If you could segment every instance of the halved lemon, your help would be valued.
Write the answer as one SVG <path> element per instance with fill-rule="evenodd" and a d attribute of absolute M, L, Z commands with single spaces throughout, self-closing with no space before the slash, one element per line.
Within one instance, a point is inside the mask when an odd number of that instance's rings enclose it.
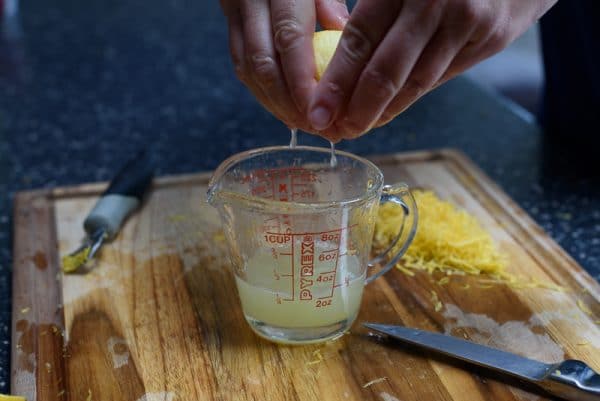
<path fill-rule="evenodd" d="M 321 78 L 331 59 L 336 49 L 342 33 L 342 31 L 334 30 L 324 30 L 315 32 L 313 39 L 313 44 L 316 67 L 316 76 L 317 82 Z"/>

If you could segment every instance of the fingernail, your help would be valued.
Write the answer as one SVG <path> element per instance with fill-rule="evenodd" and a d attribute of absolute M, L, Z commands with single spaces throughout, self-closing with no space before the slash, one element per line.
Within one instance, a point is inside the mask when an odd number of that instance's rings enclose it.
<path fill-rule="evenodd" d="M 319 106 L 311 110 L 309 114 L 309 119 L 311 124 L 314 129 L 318 130 L 322 130 L 328 127 L 330 122 L 331 115 L 330 111 L 326 108 L 322 106 Z"/>

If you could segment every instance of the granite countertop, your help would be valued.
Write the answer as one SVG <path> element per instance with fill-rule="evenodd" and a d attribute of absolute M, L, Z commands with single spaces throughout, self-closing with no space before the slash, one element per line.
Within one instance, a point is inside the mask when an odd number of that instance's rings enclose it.
<path fill-rule="evenodd" d="M 290 137 L 285 127 L 262 108 L 235 78 L 228 56 L 225 22 L 216 1 L 166 0 L 89 1 L 79 2 L 60 0 L 50 3 L 33 0 L 21 3 L 18 15 L 4 19 L 0 41 L 0 194 L 0 337 L 0 393 L 9 392 L 11 269 L 11 209 L 14 192 L 34 188 L 60 186 L 109 179 L 134 151 L 150 143 L 159 175 L 196 172 L 215 168 L 221 160 L 233 153 L 258 146 L 288 143 Z M 561 146 L 552 146 L 534 122 L 533 117 L 509 102 L 460 77 L 427 95 L 396 120 L 360 139 L 339 144 L 339 148 L 363 155 L 447 147 L 459 148 L 469 156 L 549 233 L 558 243 L 596 279 L 600 279 L 600 187 L 598 178 L 580 167 L 578 158 L 570 159 Z M 324 140 L 302 133 L 298 141 L 303 144 L 328 145 Z"/>

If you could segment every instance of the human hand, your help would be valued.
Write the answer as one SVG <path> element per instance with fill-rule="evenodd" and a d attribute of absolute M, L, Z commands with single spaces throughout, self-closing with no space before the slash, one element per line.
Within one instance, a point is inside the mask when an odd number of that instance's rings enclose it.
<path fill-rule="evenodd" d="M 342 29 L 348 15 L 348 11 L 344 3 L 339 0 L 221 0 L 221 5 L 228 20 L 229 32 L 229 46 L 237 77 L 246 85 L 265 108 L 290 127 L 308 131 L 314 131 L 308 122 L 307 115 L 308 104 L 316 85 L 312 44 L 316 20 L 327 29 Z"/>
<path fill-rule="evenodd" d="M 332 141 L 355 138 L 372 128 L 389 122 L 427 92 L 482 60 L 501 50 L 520 35 L 554 4 L 555 0 L 358 0 L 345 27 L 337 50 L 316 88 L 309 106 L 308 117 L 311 127 Z"/>

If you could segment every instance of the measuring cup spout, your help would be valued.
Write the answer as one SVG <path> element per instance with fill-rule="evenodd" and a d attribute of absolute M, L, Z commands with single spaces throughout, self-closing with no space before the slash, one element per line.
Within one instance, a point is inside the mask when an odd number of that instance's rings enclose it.
<path fill-rule="evenodd" d="M 206 195 L 208 203 L 212 206 L 218 209 L 221 204 L 223 203 L 221 194 L 222 192 L 222 183 L 224 176 L 224 172 L 227 171 L 223 169 L 223 166 L 219 166 L 214 172 L 209 181 Z"/>
<path fill-rule="evenodd" d="M 206 198 L 209 204 L 214 207 L 220 212 L 227 205 L 236 205 L 238 208 L 243 206 L 243 200 L 247 197 L 242 190 L 237 189 L 229 183 L 227 179 L 220 179 L 216 175 L 209 183 Z"/>
<path fill-rule="evenodd" d="M 244 159 L 244 153 L 230 156 L 218 166 L 209 180 L 207 192 L 207 200 L 210 205 L 219 209 L 225 204 L 233 201 L 238 197 L 246 193 L 246 184 L 243 180 L 245 173 L 245 169 L 239 165 Z"/>
<path fill-rule="evenodd" d="M 206 197 L 207 195 L 207 201 L 211 206 L 216 207 L 218 206 L 218 199 L 217 192 L 214 186 L 208 186 Z"/>

